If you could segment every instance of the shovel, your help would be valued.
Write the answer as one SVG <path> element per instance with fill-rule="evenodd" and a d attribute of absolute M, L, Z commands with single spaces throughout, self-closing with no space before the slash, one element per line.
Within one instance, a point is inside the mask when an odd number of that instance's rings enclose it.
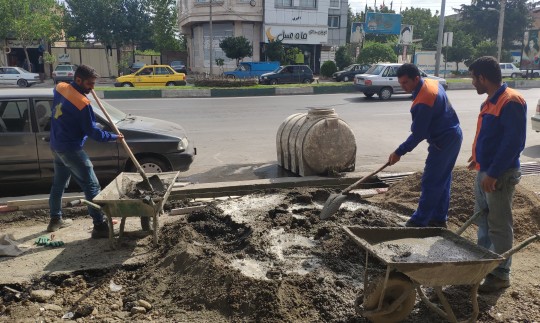
<path fill-rule="evenodd" d="M 339 194 L 331 194 L 328 198 L 323 207 L 320 214 L 320 219 L 325 219 L 329 217 L 335 213 L 339 209 L 340 205 L 344 202 L 347 197 L 347 194 L 352 190 L 356 188 L 367 180 L 381 171 L 389 165 L 389 163 L 387 163 L 374 172 L 369 174 L 353 184 L 346 188 Z"/>
<path fill-rule="evenodd" d="M 162 192 L 166 191 L 166 187 L 161 180 L 158 175 L 154 175 L 148 178 L 146 174 L 132 152 L 124 138 L 122 138 L 121 142 L 143 179 L 143 182 L 136 184 L 139 189 Z M 120 135 L 119 131 L 115 124 L 97 96 L 94 90 L 92 88 L 91 92 L 95 100 L 106 117 L 110 124 L 116 134 Z"/>

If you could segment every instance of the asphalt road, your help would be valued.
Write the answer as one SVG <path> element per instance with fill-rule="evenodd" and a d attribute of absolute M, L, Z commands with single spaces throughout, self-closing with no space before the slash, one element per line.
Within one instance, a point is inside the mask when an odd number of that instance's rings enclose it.
<path fill-rule="evenodd" d="M 388 155 L 409 136 L 411 118 L 409 110 L 411 102 L 409 96 L 396 96 L 388 101 L 368 100 L 360 93 L 343 94 L 258 97 L 222 98 L 109 100 L 107 101 L 128 113 L 170 120 L 183 125 L 191 138 L 195 141 L 198 151 L 198 155 L 191 169 L 181 175 L 192 181 L 205 182 L 275 177 L 284 175 L 276 165 L 276 134 L 280 125 L 289 115 L 307 111 L 309 107 L 332 107 L 344 121 L 348 123 L 356 137 L 357 147 L 356 171 L 371 172 L 386 162 Z M 457 90 L 448 92 L 449 97 L 459 116 L 464 133 L 464 140 L 457 164 L 465 165 L 471 154 L 471 147 L 474 137 L 479 106 L 486 96 L 480 96 L 473 90 Z M 525 89 L 521 91 L 528 103 L 528 136 L 525 150 L 522 156 L 522 162 L 533 161 L 540 156 L 540 134 L 531 130 L 530 117 L 535 113 L 537 101 L 540 97 L 540 89 Z M 403 157 L 399 163 L 386 170 L 393 172 L 415 171 L 422 170 L 427 152 L 427 145 L 424 141 L 412 152 Z"/>

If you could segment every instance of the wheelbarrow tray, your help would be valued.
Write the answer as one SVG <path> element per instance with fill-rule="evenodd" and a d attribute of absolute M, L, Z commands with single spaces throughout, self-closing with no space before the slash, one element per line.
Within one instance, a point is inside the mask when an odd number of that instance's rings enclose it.
<path fill-rule="evenodd" d="M 475 244 L 444 228 L 380 228 L 353 226 L 347 226 L 343 228 L 355 243 L 370 253 L 386 265 L 406 275 L 419 284 L 426 286 L 464 285 L 473 285 L 478 283 L 504 260 L 502 256 Z"/>
<path fill-rule="evenodd" d="M 136 184 L 140 183 L 143 179 L 139 173 L 128 173 L 122 172 L 98 194 L 93 200 L 93 202 L 103 207 L 108 217 L 125 217 L 129 216 L 148 217 L 152 217 L 157 213 L 162 210 L 164 204 L 168 198 L 172 189 L 174 183 L 180 172 L 172 172 L 158 173 L 157 175 L 167 189 L 163 192 L 158 191 L 154 192 L 146 192 L 152 199 L 155 203 L 148 203 L 144 202 L 144 195 L 137 198 L 131 194 L 137 190 Z"/>

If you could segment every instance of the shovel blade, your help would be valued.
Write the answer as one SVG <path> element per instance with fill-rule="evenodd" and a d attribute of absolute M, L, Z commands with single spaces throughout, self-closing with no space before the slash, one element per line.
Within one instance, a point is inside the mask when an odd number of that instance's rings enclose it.
<path fill-rule="evenodd" d="M 320 214 L 320 219 L 326 219 L 337 212 L 339 209 L 342 203 L 347 199 L 347 195 L 343 194 L 331 194 L 328 198 L 323 207 Z"/>
<path fill-rule="evenodd" d="M 137 189 L 145 191 L 159 192 L 163 192 L 167 190 L 165 186 L 157 174 L 152 176 L 148 177 L 148 181 L 144 180 L 136 184 Z"/>

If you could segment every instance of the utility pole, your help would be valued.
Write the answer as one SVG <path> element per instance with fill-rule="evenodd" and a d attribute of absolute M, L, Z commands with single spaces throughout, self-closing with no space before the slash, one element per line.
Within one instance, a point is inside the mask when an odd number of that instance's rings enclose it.
<path fill-rule="evenodd" d="M 505 10 L 506 0 L 502 0 L 500 1 L 499 20 L 498 28 L 497 41 L 497 61 L 500 62 L 502 50 L 503 29 L 504 25 Z"/>
<path fill-rule="evenodd" d="M 441 56 L 442 46 L 443 36 L 444 26 L 444 22 L 445 6 L 446 0 L 442 0 L 441 5 L 441 11 L 440 16 L 439 27 L 437 45 L 435 72 L 435 76 L 439 76 L 440 66 Z"/>
<path fill-rule="evenodd" d="M 210 75 L 213 75 L 213 32 L 212 13 L 212 1 L 214 0 L 209 0 L 209 5 L 210 3 L 209 10 L 209 27 L 210 39 L 209 48 L 210 54 L 209 52 L 210 68 L 210 72 L 209 70 Z"/>

